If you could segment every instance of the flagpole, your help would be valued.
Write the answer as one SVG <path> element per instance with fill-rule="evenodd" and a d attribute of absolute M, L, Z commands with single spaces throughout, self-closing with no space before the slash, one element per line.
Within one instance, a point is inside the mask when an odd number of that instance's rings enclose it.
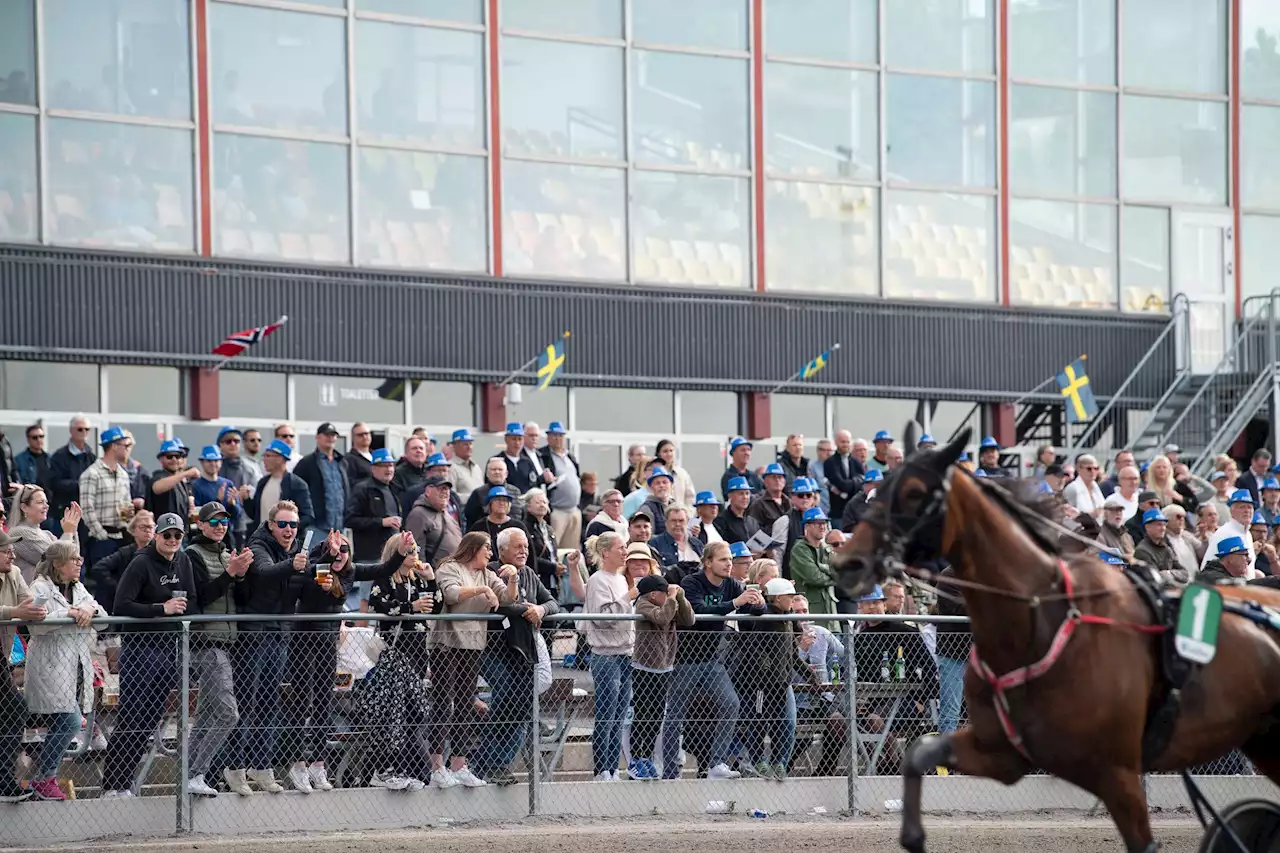
<path fill-rule="evenodd" d="M 799 379 L 803 375 L 804 371 L 812 360 L 809 361 L 799 370 L 789 378 L 778 385 L 768 392 L 771 395 L 776 393 L 783 388 Z M 841 348 L 841 343 L 835 343 L 826 351 L 833 354 Z"/>
<path fill-rule="evenodd" d="M 206 369 L 211 374 L 215 373 L 237 356 L 229 356 L 224 358 L 220 362 Z M 281 315 L 274 325 L 281 326 L 288 322 L 288 315 Z"/>
<path fill-rule="evenodd" d="M 542 357 L 542 352 L 527 361 L 515 370 L 502 381 L 498 385 L 499 388 L 505 387 L 511 383 L 522 373 L 529 369 L 530 366 L 534 364 Z M 562 333 L 561 339 L 566 340 L 570 338 L 571 334 L 568 330 Z"/>

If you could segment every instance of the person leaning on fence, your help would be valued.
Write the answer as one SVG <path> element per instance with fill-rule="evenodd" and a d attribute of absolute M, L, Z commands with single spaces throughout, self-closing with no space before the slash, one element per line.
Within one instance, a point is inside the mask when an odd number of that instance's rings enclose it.
<path fill-rule="evenodd" d="M 632 778 L 644 780 L 658 778 L 653 752 L 661 726 L 679 639 L 678 631 L 691 628 L 696 620 L 683 588 L 657 575 L 649 575 L 636 582 L 635 612 L 643 619 L 635 623 L 634 649 L 631 661 L 634 703 L 634 712 L 630 743 L 632 759 L 629 771 Z"/>
<path fill-rule="evenodd" d="M 134 783 L 134 774 L 158 723 L 163 717 L 170 692 L 178 686 L 178 667 L 186 663 L 179 659 L 179 623 L 175 621 L 153 622 L 156 617 L 196 614 L 227 593 L 235 577 L 231 569 L 205 584 L 198 584 L 189 558 L 181 548 L 187 524 L 184 518 L 168 512 L 157 520 L 157 539 L 139 551 L 122 575 L 116 594 L 114 614 L 150 621 L 123 625 L 120 664 L 120 696 L 115 727 L 104 762 L 102 788 L 104 797 L 130 797 Z"/>
<path fill-rule="evenodd" d="M 15 562 L 14 539 L 0 529 L 0 653 L 7 671 L 15 641 L 16 627 L 11 620 L 18 620 L 27 623 L 36 623 L 46 618 L 46 610 L 43 604 L 37 605 L 28 586 Z M 22 747 L 27 712 L 23 697 L 11 676 L 0 677 L 0 803 L 14 803 L 33 797 L 33 792 L 18 785 L 12 774 Z"/>
<path fill-rule="evenodd" d="M 472 711 L 481 659 L 488 635 L 485 621 L 436 621 L 432 631 L 432 710 L 434 717 L 429 735 L 432 767 L 431 788 L 448 788 L 456 786 L 481 787 L 487 784 L 468 768 L 468 757 L 472 749 Z M 501 576 L 487 568 L 493 553 L 488 532 L 470 532 L 463 537 L 456 552 L 437 568 L 436 577 L 444 604 L 443 613 L 487 614 L 518 598 L 518 574 L 514 568 L 504 568 Z M 449 767 L 444 766 L 445 745 L 449 747 Z"/>
<path fill-rule="evenodd" d="M 634 624 L 629 621 L 581 620 L 579 624 L 592 649 L 590 664 L 594 690 L 594 725 L 592 741 L 595 781 L 614 781 L 618 779 L 621 750 L 621 730 L 632 695 L 630 659 L 634 649 Z M 628 554 L 627 546 L 618 534 L 607 532 L 588 541 L 587 547 L 600 569 L 587 580 L 583 614 L 618 616 L 633 613 L 625 571 Z M 639 545 L 647 553 L 647 545 Z"/>
<path fill-rule="evenodd" d="M 49 726 L 39 752 L 31 786 L 37 800 L 66 800 L 55 776 L 67 746 L 81 729 L 82 714 L 88 714 L 93 708 L 93 669 L 90 652 L 94 632 L 90 620 L 107 614 L 79 581 L 81 564 L 78 542 L 58 541 L 48 547 L 37 565 L 31 591 L 36 601 L 44 603 L 47 620 L 72 619 L 71 625 L 51 625 L 47 621 L 29 625 L 30 639 L 26 652 L 24 692 L 29 715 L 48 718 Z"/>

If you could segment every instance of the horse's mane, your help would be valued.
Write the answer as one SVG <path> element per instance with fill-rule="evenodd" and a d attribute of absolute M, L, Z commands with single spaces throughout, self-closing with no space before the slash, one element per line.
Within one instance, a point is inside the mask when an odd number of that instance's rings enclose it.
<path fill-rule="evenodd" d="M 991 499 L 1011 516 L 1045 553 L 1056 556 L 1060 555 L 1058 536 L 1046 522 L 1062 523 L 1061 501 L 1057 495 L 1041 491 L 1038 482 L 1033 480 L 1006 478 L 997 479 L 985 478 L 974 478 L 974 483 Z"/>

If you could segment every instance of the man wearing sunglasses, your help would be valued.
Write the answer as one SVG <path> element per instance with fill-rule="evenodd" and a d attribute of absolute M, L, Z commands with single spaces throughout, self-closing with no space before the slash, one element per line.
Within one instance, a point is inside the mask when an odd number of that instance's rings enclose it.
<path fill-rule="evenodd" d="M 188 449 L 180 438 L 175 437 L 162 442 L 157 457 L 162 467 L 152 474 L 150 490 L 147 500 L 147 508 L 158 517 L 169 512 L 185 517 L 189 510 L 192 481 L 200 478 L 200 469 L 187 466 Z"/>
<path fill-rule="evenodd" d="M 69 422 L 70 438 L 67 444 L 55 451 L 49 462 L 48 496 L 52 504 L 49 515 L 50 519 L 59 519 L 72 503 L 80 501 L 80 476 L 98 459 L 88 440 L 92 428 L 89 419 L 82 415 L 78 415 Z M 88 534 L 87 524 L 82 520 L 80 528 L 80 537 L 82 546 L 86 543 Z"/>
<path fill-rule="evenodd" d="M 255 463 L 249 463 L 242 457 L 243 439 L 242 433 L 238 428 L 227 426 L 220 430 L 217 441 L 217 446 L 222 456 L 221 463 L 218 474 L 232 484 L 236 491 L 235 502 L 241 506 L 252 498 L 254 488 L 264 474 Z M 235 507 L 227 504 L 228 508 L 232 510 L 232 531 L 237 545 L 242 545 L 247 534 L 247 523 L 243 512 L 237 512 Z M 198 505 L 208 502 L 197 499 Z"/>
<path fill-rule="evenodd" d="M 120 691 L 117 727 L 109 743 L 103 766 L 103 798 L 128 798 L 136 770 L 152 734 L 164 713 L 169 693 L 178 687 L 180 665 L 175 634 L 182 628 L 179 621 L 155 622 L 156 617 L 198 614 L 226 594 L 234 580 L 248 569 L 248 562 L 241 558 L 218 577 L 203 581 L 195 575 L 191 561 L 182 548 L 187 522 L 183 516 L 167 512 L 156 521 L 156 539 L 140 550 L 122 574 L 116 593 L 114 614 L 149 620 L 121 626 Z"/>

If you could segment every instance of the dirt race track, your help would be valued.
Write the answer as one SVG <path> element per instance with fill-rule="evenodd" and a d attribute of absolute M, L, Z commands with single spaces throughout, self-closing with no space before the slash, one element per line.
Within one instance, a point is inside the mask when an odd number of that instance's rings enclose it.
<path fill-rule="evenodd" d="M 875 817 L 753 820 L 742 815 L 697 820 L 652 818 L 605 821 L 536 819 L 521 823 L 372 833 L 221 838 L 195 837 L 186 840 L 80 845 L 74 849 L 106 853 L 141 851 L 148 853 L 260 853 L 268 844 L 273 853 L 417 853 L 428 848 L 434 853 L 589 853 L 685 853 L 716 848 L 764 853 L 796 853 L 800 851 L 847 851 L 851 853 L 892 853 L 901 849 L 897 843 L 898 819 Z M 1037 853 L 1119 853 L 1123 848 L 1110 822 L 1069 816 L 1047 816 L 1016 820 L 928 819 L 929 849 L 938 853 L 999 853 L 1003 851 L 1033 851 Z M 1155 821 L 1156 838 L 1165 843 L 1162 853 L 1194 853 L 1201 837 L 1200 826 L 1188 818 Z"/>

